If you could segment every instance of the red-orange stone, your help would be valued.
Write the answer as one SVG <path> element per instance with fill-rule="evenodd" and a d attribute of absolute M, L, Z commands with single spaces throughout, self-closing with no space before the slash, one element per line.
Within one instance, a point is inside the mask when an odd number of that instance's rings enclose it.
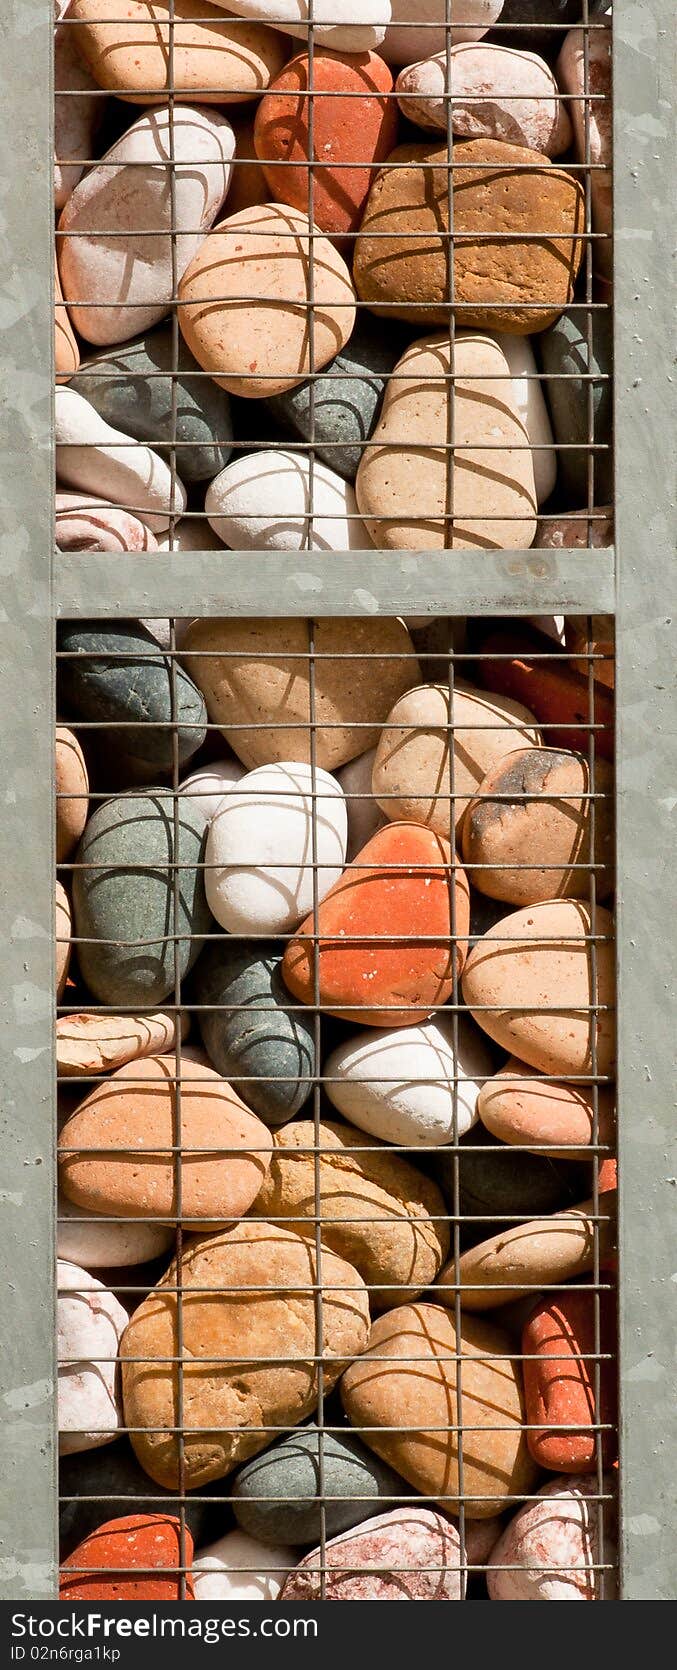
<path fill-rule="evenodd" d="M 325 233 L 338 236 L 355 230 L 360 223 L 373 176 L 374 166 L 384 160 L 397 142 L 397 100 L 378 96 L 392 92 L 394 80 L 386 63 L 375 53 L 342 55 L 330 50 L 315 50 L 313 57 L 313 136 L 314 166 L 313 221 Z M 257 108 L 254 130 L 256 152 L 274 198 L 309 213 L 309 171 L 300 165 L 309 160 L 309 59 L 303 52 L 291 60 L 272 83 Z"/>
<path fill-rule="evenodd" d="M 595 1362 L 594 1291 L 564 1289 L 540 1300 L 523 1328 L 522 1349 L 525 1356 L 536 1353 L 536 1360 L 523 1362 L 527 1421 L 543 1429 L 527 1431 L 528 1447 L 533 1458 L 540 1466 L 559 1473 L 588 1473 L 596 1467 L 595 1404 Z M 616 1369 L 613 1361 L 600 1361 L 599 1423 L 617 1423 Z M 613 1292 L 600 1291 L 600 1352 L 615 1352 L 615 1305 Z M 603 1465 L 609 1466 L 617 1454 L 616 1432 L 608 1430 L 600 1434 Z M 578 1427 L 578 1431 L 562 1431 L 562 1427 Z"/>
<path fill-rule="evenodd" d="M 123 1517 L 106 1522 L 84 1539 L 63 1564 L 60 1582 L 60 1599 L 92 1601 L 99 1600 L 177 1600 L 181 1598 L 180 1557 L 180 1523 L 178 1518 L 163 1514 L 142 1514 Z M 193 1539 L 186 1529 L 184 1563 L 189 1568 L 193 1557 Z M 186 1574 L 186 1598 L 193 1599 L 194 1593 L 191 1576 Z"/>
<path fill-rule="evenodd" d="M 601 728 L 594 731 L 595 749 L 602 759 L 612 760 L 614 755 L 614 716 L 613 691 L 595 679 L 591 702 L 587 676 L 579 672 L 568 657 L 555 651 L 551 639 L 527 627 L 520 627 L 518 631 L 498 629 L 489 633 L 480 645 L 481 654 L 488 658 L 478 662 L 479 681 L 488 689 L 521 701 L 547 729 L 545 740 L 548 746 L 570 749 L 588 755 L 589 720 Z M 531 656 L 545 654 L 551 659 L 532 661 Z M 491 654 L 500 655 L 504 659 L 492 660 Z"/>
<path fill-rule="evenodd" d="M 372 1027 L 418 1025 L 436 1005 L 446 1003 L 453 990 L 453 965 L 451 931 L 451 850 L 448 841 L 423 826 L 405 822 L 387 825 L 373 836 L 320 904 L 318 958 L 320 1003 L 336 1016 Z M 287 947 L 281 968 L 287 987 L 298 1001 L 314 1004 L 314 941 L 304 937 L 313 931 L 313 915 L 309 915 Z M 464 871 L 459 864 L 455 867 L 456 965 L 459 976 L 466 956 L 469 922 L 469 889 Z"/>

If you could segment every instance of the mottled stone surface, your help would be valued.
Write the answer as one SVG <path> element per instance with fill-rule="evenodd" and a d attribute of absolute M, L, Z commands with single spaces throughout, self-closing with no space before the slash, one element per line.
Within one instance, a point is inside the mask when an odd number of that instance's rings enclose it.
<path fill-rule="evenodd" d="M 334 1539 L 326 1548 L 326 1600 L 461 1600 L 464 1594 L 465 1584 L 460 1568 L 460 1545 L 457 1528 L 440 1514 L 427 1508 L 407 1507 L 379 1515 Z M 321 1595 L 321 1550 L 317 1549 L 305 1557 L 285 1581 L 280 1601 L 320 1600 Z"/>

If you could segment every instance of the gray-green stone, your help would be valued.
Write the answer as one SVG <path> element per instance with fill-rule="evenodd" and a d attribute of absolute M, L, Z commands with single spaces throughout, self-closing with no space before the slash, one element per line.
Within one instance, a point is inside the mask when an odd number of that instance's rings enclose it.
<path fill-rule="evenodd" d="M 178 840 L 174 840 L 174 806 L 170 794 L 153 791 L 143 794 L 117 796 L 100 804 L 89 820 L 76 853 L 72 892 L 78 962 L 82 976 L 94 997 L 105 1004 L 146 1007 L 158 1005 L 174 990 L 174 944 L 177 939 L 179 972 L 182 978 L 193 964 L 201 947 L 201 937 L 214 927 L 206 901 L 203 874 L 206 825 L 202 816 L 183 796 L 178 799 Z M 176 920 L 174 906 L 174 863 L 179 864 Z"/>
<path fill-rule="evenodd" d="M 111 728 L 81 734 L 97 745 L 102 755 L 136 781 L 171 771 L 173 762 L 172 720 L 173 706 L 171 658 L 163 653 L 151 633 L 136 620 L 102 625 L 73 623 L 62 626 L 59 632 L 59 650 L 69 654 L 58 662 L 58 696 L 60 708 L 76 719 L 106 723 Z M 177 661 L 174 682 L 176 728 L 179 764 L 184 765 L 205 740 L 207 713 L 203 695 Z"/>
<path fill-rule="evenodd" d="M 280 968 L 284 947 L 275 942 L 233 941 L 227 937 L 209 944 L 196 969 L 193 986 L 196 1003 L 224 1005 L 220 1010 L 197 1014 L 204 1045 L 215 1069 L 228 1080 L 251 1109 L 270 1126 L 279 1125 L 300 1111 L 311 1091 L 315 1062 L 313 1023 L 304 1014 L 289 1008 L 290 997 L 281 977 Z"/>
<path fill-rule="evenodd" d="M 163 326 L 131 342 L 107 349 L 82 363 L 73 383 L 106 422 L 127 435 L 164 453 L 173 441 L 172 374 L 174 349 L 172 325 Z M 232 448 L 232 424 L 228 394 L 199 368 L 179 332 L 177 349 L 176 404 L 176 472 L 185 483 L 211 480 L 228 463 Z"/>
<path fill-rule="evenodd" d="M 592 352 L 588 350 L 588 325 L 585 310 L 578 307 L 564 312 L 550 328 L 535 339 L 539 346 L 546 378 L 544 386 L 551 414 L 554 437 L 557 445 L 575 443 L 575 450 L 562 450 L 557 453 L 559 486 L 568 497 L 570 509 L 584 509 L 588 502 L 588 451 L 583 449 L 588 437 L 588 389 L 592 389 L 592 439 L 599 445 L 611 446 L 612 392 L 610 381 L 589 383 L 582 378 L 587 375 L 610 377 L 612 366 L 612 330 L 609 312 L 593 312 L 591 330 Z M 594 451 L 593 493 L 590 503 L 596 505 L 610 502 L 613 495 L 613 476 L 611 451 Z"/>
<path fill-rule="evenodd" d="M 386 332 L 374 319 L 358 324 L 348 343 L 315 380 L 314 416 L 311 407 L 311 381 L 307 380 L 294 388 L 264 402 L 272 416 L 298 439 L 308 441 L 314 433 L 316 456 L 346 480 L 354 481 L 362 455 L 362 443 L 370 438 L 378 418 L 386 383 L 403 349 L 398 333 L 389 328 Z"/>
<path fill-rule="evenodd" d="M 247 1463 L 235 1474 L 231 1488 L 233 1508 L 239 1525 L 248 1534 L 267 1544 L 315 1544 L 320 1540 L 319 1471 L 319 1435 L 315 1424 L 301 1428 Z M 410 1497 L 409 1488 L 399 1475 L 367 1449 L 354 1434 L 326 1432 L 323 1441 L 323 1465 L 327 1536 L 334 1536 Z"/>
<path fill-rule="evenodd" d="M 547 1156 L 522 1152 L 496 1139 L 479 1124 L 459 1143 L 459 1208 L 461 1216 L 477 1222 L 462 1228 L 463 1245 L 483 1240 L 501 1228 L 508 1230 L 512 1225 L 498 1221 L 506 1215 L 527 1219 L 547 1215 L 576 1204 L 585 1197 L 587 1190 L 583 1168 L 575 1163 L 555 1160 Z M 431 1158 L 431 1169 L 442 1190 L 450 1210 L 454 1210 L 455 1157 L 451 1150 L 442 1147 Z"/>

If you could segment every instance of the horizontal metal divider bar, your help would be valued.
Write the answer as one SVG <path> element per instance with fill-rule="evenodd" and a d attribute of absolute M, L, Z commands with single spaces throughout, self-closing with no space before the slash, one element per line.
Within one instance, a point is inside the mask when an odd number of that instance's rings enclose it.
<path fill-rule="evenodd" d="M 615 614 L 615 560 L 613 547 L 557 551 L 541 548 L 473 552 L 472 546 L 445 551 L 334 551 L 330 553 L 233 551 L 169 552 L 149 554 L 56 553 L 54 580 L 54 609 L 58 618 L 121 616 L 121 598 L 126 618 L 207 617 L 226 611 L 230 617 L 266 616 L 272 618 L 340 616 L 461 615 Z"/>

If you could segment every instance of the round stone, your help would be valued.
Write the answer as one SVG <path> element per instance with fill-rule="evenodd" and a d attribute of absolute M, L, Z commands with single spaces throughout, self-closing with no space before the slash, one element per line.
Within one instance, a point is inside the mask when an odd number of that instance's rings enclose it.
<path fill-rule="evenodd" d="M 213 762 L 199 768 L 181 783 L 179 791 L 182 797 L 187 798 L 203 816 L 207 825 L 211 823 L 227 795 L 244 775 L 244 768 L 240 762 L 234 758 Z"/>
<path fill-rule="evenodd" d="M 87 819 L 89 784 L 85 759 L 77 737 L 65 727 L 56 726 L 55 767 L 56 815 L 56 860 L 58 865 L 67 859 L 80 838 Z"/>
<path fill-rule="evenodd" d="M 256 22 L 236 24 L 218 6 L 202 0 L 125 0 L 123 15 L 118 0 L 71 0 L 69 15 L 80 23 L 77 32 L 78 48 L 99 85 L 125 101 L 147 107 L 164 101 L 170 89 L 170 49 L 172 57 L 171 89 L 178 103 L 194 99 L 200 105 L 226 105 L 259 97 L 282 66 L 286 52 L 280 34 Z"/>
<path fill-rule="evenodd" d="M 174 1229 L 156 1223 L 124 1223 L 103 1221 L 59 1193 L 57 1209 L 58 1213 L 57 1248 L 59 1257 L 77 1264 L 88 1271 L 98 1268 L 109 1270 L 142 1264 L 160 1257 L 170 1249 L 174 1240 Z"/>
<path fill-rule="evenodd" d="M 56 470 L 59 483 L 83 493 L 107 497 L 128 511 L 132 511 L 154 531 L 161 532 L 170 525 L 172 515 L 181 516 L 186 504 L 185 487 L 166 461 L 150 447 L 130 445 L 129 437 L 105 423 L 88 401 L 70 387 L 56 389 L 55 408 Z"/>
<path fill-rule="evenodd" d="M 181 1595 L 181 1580 L 179 1568 L 182 1563 L 180 1520 L 172 1516 L 157 1514 L 140 1514 L 106 1521 L 77 1547 L 61 1567 L 59 1586 L 59 1600 L 164 1601 L 178 1601 Z M 193 1541 L 190 1531 L 185 1531 L 185 1562 L 190 1565 L 193 1555 Z M 189 1572 L 186 1577 L 186 1598 L 193 1599 L 192 1581 Z"/>
<path fill-rule="evenodd" d="M 579 308 L 562 313 L 542 336 L 539 346 L 545 378 L 545 386 L 556 443 L 567 447 L 557 455 L 560 483 L 573 510 L 588 503 L 588 461 L 589 393 L 592 389 L 592 440 L 598 449 L 593 454 L 593 477 L 592 502 L 606 502 L 612 498 L 613 478 L 611 450 L 612 398 L 612 329 L 609 311 L 593 311 L 590 315 L 590 342 L 588 338 L 588 315 Z M 589 377 L 605 379 L 591 382 Z"/>
<path fill-rule="evenodd" d="M 451 115 L 453 133 L 467 139 L 488 138 L 527 147 L 552 157 L 568 149 L 572 140 L 572 129 L 565 102 L 559 100 L 557 83 L 549 66 L 534 53 L 494 44 L 461 43 L 451 47 L 449 71 L 445 49 L 405 68 L 399 74 L 396 90 L 403 115 L 425 129 L 447 131 L 448 94 L 452 94 Z"/>
<path fill-rule="evenodd" d="M 118 796 L 101 804 L 90 819 L 77 852 L 77 862 L 95 867 L 75 869 L 73 882 L 74 914 L 79 940 L 79 968 L 95 1000 L 108 1005 L 145 1006 L 161 1003 L 174 988 L 174 930 L 178 936 L 178 966 L 182 979 L 200 952 L 202 935 L 210 931 L 212 920 L 205 898 L 202 869 L 205 834 L 204 821 L 188 803 L 181 803 L 177 840 L 171 798 L 158 794 Z M 174 863 L 180 864 L 176 925 L 174 929 Z"/>
<path fill-rule="evenodd" d="M 242 1529 L 265 1544 L 277 1544 L 283 1535 L 290 1544 L 313 1544 L 319 1539 L 321 1520 L 319 1474 L 321 1452 L 322 1458 L 326 1534 L 331 1537 L 368 1519 L 379 1502 L 397 1501 L 410 1493 L 401 1478 L 382 1462 L 351 1432 L 324 1432 L 321 1445 L 315 1422 L 300 1428 L 242 1467 L 232 1480 L 231 1493 L 235 1515 Z"/>
<path fill-rule="evenodd" d="M 220 387 L 245 398 L 261 398 L 279 393 L 303 380 L 312 367 L 308 326 L 311 258 L 313 271 L 313 367 L 320 370 L 347 342 L 355 321 L 355 299 L 350 273 L 343 259 L 326 237 L 315 234 L 311 243 L 309 218 L 294 208 L 268 203 L 240 211 L 220 222 L 193 257 L 179 284 L 179 324 L 188 345 L 200 365 L 210 372 Z M 243 260 L 247 271 L 246 295 L 243 301 Z"/>
<path fill-rule="evenodd" d="M 369 1328 L 368 1297 L 358 1272 L 327 1249 L 322 1252 L 323 1318 L 319 1344 L 313 1286 L 318 1281 L 313 1244 L 279 1226 L 248 1219 L 216 1235 L 194 1238 L 184 1249 L 180 1274 L 182 1290 L 185 1483 L 188 1490 L 220 1478 L 267 1446 L 275 1434 L 260 1427 L 284 1428 L 303 1421 L 316 1407 L 318 1396 L 317 1356 L 322 1358 L 325 1393 L 331 1390 L 346 1364 L 366 1347 Z M 172 1264 L 166 1278 L 138 1307 L 120 1342 L 125 1416 L 134 1450 L 152 1480 L 177 1490 L 180 1450 L 171 1429 L 178 1425 L 178 1397 L 176 1265 Z"/>
<path fill-rule="evenodd" d="M 75 621 L 61 625 L 58 642 L 60 652 L 58 685 L 60 701 L 69 714 L 81 720 L 106 726 L 105 730 L 89 732 L 105 754 L 127 778 L 137 779 L 171 772 L 175 739 L 180 763 L 184 764 L 205 741 L 207 716 L 202 694 L 178 662 L 173 671 L 171 659 L 161 652 L 151 633 L 137 621 L 90 623 Z M 165 808 L 169 819 L 173 813 L 168 790 Z"/>
<path fill-rule="evenodd" d="M 368 1287 L 372 1307 L 381 1310 L 407 1301 L 431 1284 L 448 1251 L 449 1237 L 442 1195 L 434 1182 L 385 1145 L 372 1144 L 365 1154 L 362 1135 L 348 1126 L 323 1121 L 317 1130 L 312 1120 L 294 1121 L 276 1134 L 271 1168 L 251 1211 L 257 1217 L 292 1221 L 297 1234 L 315 1238 L 314 1218 L 319 1212 L 323 1242 L 357 1269 Z M 319 1149 L 319 1160 L 311 1150 Z"/>
<path fill-rule="evenodd" d="M 595 1243 L 597 1239 L 601 1258 L 605 1258 L 613 1251 L 615 1240 L 615 1195 L 608 1191 L 597 1217 L 591 1200 L 562 1212 L 507 1228 L 461 1253 L 458 1268 L 461 1303 L 466 1311 L 486 1311 L 528 1295 L 543 1287 L 556 1286 L 563 1282 L 576 1281 L 593 1270 Z M 458 1289 L 455 1261 L 450 1261 L 439 1274 L 435 1289 L 441 1301 L 453 1307 Z"/>
<path fill-rule="evenodd" d="M 231 452 L 232 426 L 228 396 L 202 373 L 180 334 L 176 350 L 176 376 L 173 329 L 169 323 L 149 334 L 85 361 L 79 371 L 77 387 L 103 420 L 116 429 L 155 448 L 167 460 L 169 447 L 176 442 L 175 467 L 179 477 L 187 483 L 211 480 L 228 462 Z"/>
<path fill-rule="evenodd" d="M 459 1600 L 464 1598 L 465 1580 L 461 1570 L 459 1534 L 455 1526 L 434 1510 L 412 1507 L 396 1509 L 364 1521 L 357 1530 L 348 1530 L 328 1543 L 323 1554 L 319 1548 L 306 1555 L 285 1580 L 280 1601 L 319 1601 L 322 1593 L 321 1569 L 324 1563 L 326 1600 Z"/>
<path fill-rule="evenodd" d="M 56 513 L 55 544 L 60 551 L 154 551 L 158 549 L 158 541 L 148 526 L 136 516 L 103 499 L 78 493 L 57 492 L 55 498 Z"/>
<path fill-rule="evenodd" d="M 502 0 L 451 0 L 448 10 L 446 0 L 398 0 L 391 0 L 391 21 L 386 31 L 383 54 L 389 63 L 407 65 L 445 48 L 447 19 L 451 23 L 450 34 L 451 42 L 479 40 L 501 16 Z"/>
<path fill-rule="evenodd" d="M 61 1457 L 59 1468 L 59 1524 L 61 1555 L 63 1559 L 86 1537 L 105 1523 L 111 1510 L 124 1515 L 126 1506 L 150 1513 L 173 1506 L 175 1502 L 153 1483 L 137 1462 L 128 1439 L 125 1437 L 100 1449 L 79 1453 L 76 1458 Z M 210 1507 L 187 1496 L 185 1502 L 186 1524 L 197 1544 L 210 1511 Z"/>
<path fill-rule="evenodd" d="M 616 1348 L 616 1296 L 605 1289 L 599 1293 L 599 1344 L 596 1325 L 596 1297 L 594 1291 L 563 1290 L 538 1299 L 522 1333 L 522 1344 L 529 1447 L 537 1465 L 556 1472 L 586 1474 L 596 1470 L 599 1451 L 604 1466 L 610 1466 L 618 1454 L 618 1416 Z M 599 1391 L 596 1395 L 597 1367 L 599 1371 Z M 597 1361 L 596 1351 L 603 1353 Z"/>
<path fill-rule="evenodd" d="M 235 460 L 209 484 L 204 504 L 213 530 L 224 543 L 233 549 L 320 551 L 369 548 L 372 543 L 359 516 L 353 486 L 317 459 L 311 467 L 310 454 L 277 449 L 252 452 Z"/>
<path fill-rule="evenodd" d="M 267 1546 L 237 1529 L 230 1531 L 201 1551 L 194 1561 L 192 1571 L 194 1594 L 197 1601 L 227 1600 L 276 1600 L 286 1576 L 295 1563 L 296 1551 L 288 1545 Z"/>
<path fill-rule="evenodd" d="M 377 1029 L 362 1031 L 335 1049 L 325 1062 L 323 1073 L 324 1089 L 333 1106 L 357 1127 L 382 1141 L 414 1147 L 429 1147 L 444 1144 L 467 1132 L 477 1119 L 476 1104 L 481 1081 L 492 1069 L 491 1057 L 482 1035 L 464 1017 L 457 1022 L 458 1046 L 455 1050 L 454 1020 L 442 1013 L 420 1026 L 401 1028 L 386 1032 Z"/>
<path fill-rule="evenodd" d="M 210 1006 L 197 1012 L 203 1044 L 214 1067 L 230 1082 L 242 1099 L 269 1126 L 279 1125 L 300 1111 L 311 1092 L 315 1067 L 314 1024 L 305 1015 L 289 1006 L 289 997 L 281 976 L 282 946 L 276 942 L 256 941 L 235 943 L 228 936 L 210 944 L 200 958 L 192 986 L 197 1004 Z"/>
<path fill-rule="evenodd" d="M 264 765 L 247 774 L 230 792 L 209 827 L 206 852 L 206 891 L 208 904 L 217 922 L 231 934 L 278 933 L 293 929 L 338 880 L 344 869 L 347 834 L 346 808 L 341 788 L 330 774 L 306 763 L 293 762 Z"/>
<path fill-rule="evenodd" d="M 57 1002 L 61 1000 L 67 981 L 71 950 L 71 941 L 72 923 L 70 902 L 62 883 L 57 879 L 55 885 L 55 930 L 56 994 Z"/>
<path fill-rule="evenodd" d="M 565 1084 L 541 1079 L 536 1071 L 512 1056 L 502 1069 L 482 1085 L 478 1101 L 478 1112 L 485 1127 L 502 1143 L 531 1146 L 552 1145 L 551 1158 L 566 1158 L 572 1148 L 581 1147 L 581 1158 L 586 1159 L 585 1149 L 594 1141 L 594 1100 L 592 1087 L 581 1084 Z M 598 1089 L 598 1141 L 603 1144 L 612 1142 L 614 1133 L 613 1092 L 601 1085 Z"/>
<path fill-rule="evenodd" d="M 126 1311 L 100 1281 L 72 1262 L 59 1260 L 57 1266 L 58 1421 L 60 1454 L 73 1454 L 103 1445 L 115 1438 L 123 1423 L 117 1387 L 116 1363 L 119 1342 L 128 1320 Z"/>
<path fill-rule="evenodd" d="M 238 619 L 228 618 L 193 621 L 183 642 L 183 661 L 205 697 L 210 719 L 220 727 L 235 752 L 249 768 L 275 761 L 310 761 L 310 642 L 307 625 L 300 619 Z M 338 618 L 318 619 L 313 630 L 316 765 L 331 771 L 374 747 L 393 702 L 421 676 L 408 629 L 397 619 Z"/>
<path fill-rule="evenodd" d="M 593 861 L 596 866 L 597 897 L 604 899 L 612 889 L 614 846 L 613 811 L 613 775 L 607 763 L 598 761 L 595 771 L 595 801 L 589 798 L 592 792 L 589 764 L 582 755 L 546 747 L 517 750 L 488 771 L 465 815 L 462 830 L 462 852 L 471 882 L 482 892 L 518 906 L 553 899 L 589 896 Z"/>
<path fill-rule="evenodd" d="M 350 482 L 354 482 L 362 456 L 364 443 L 370 438 L 379 414 L 388 378 L 395 367 L 400 351 L 396 326 L 381 326 L 371 317 L 367 323 L 360 317 L 350 339 L 314 382 L 305 381 L 265 402 L 275 422 L 304 442 L 314 438 L 316 458 Z"/>
<path fill-rule="evenodd" d="M 552 1479 L 539 1490 L 535 1501 L 525 1504 L 509 1522 L 491 1555 L 487 1572 L 487 1584 L 490 1600 L 592 1600 L 616 1598 L 616 1513 L 613 1501 L 600 1505 L 596 1499 L 599 1494 L 597 1478 L 578 1476 Z M 603 1480 L 604 1493 L 614 1495 L 615 1481 L 612 1474 Z M 601 1571 L 602 1515 L 604 1531 L 604 1566 L 610 1569 Z"/>

